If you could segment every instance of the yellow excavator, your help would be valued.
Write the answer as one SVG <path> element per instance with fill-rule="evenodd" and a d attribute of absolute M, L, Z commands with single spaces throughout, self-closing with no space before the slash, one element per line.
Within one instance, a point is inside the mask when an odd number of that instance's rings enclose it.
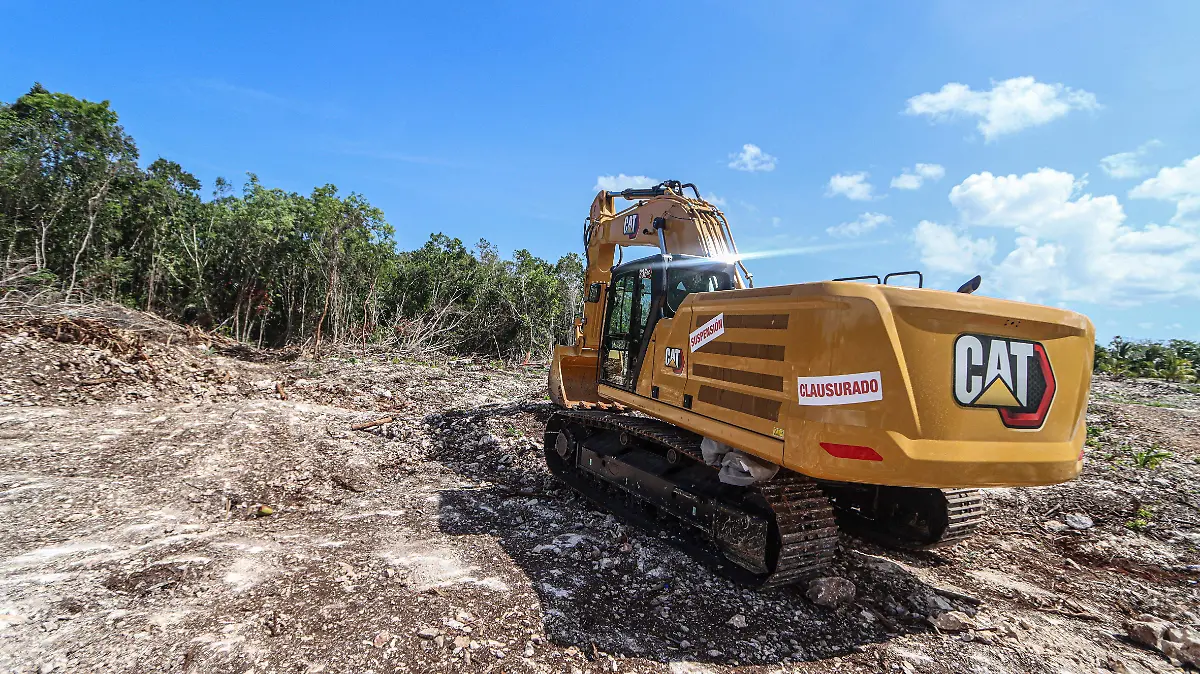
<path fill-rule="evenodd" d="M 585 225 L 586 274 L 584 312 L 575 325 L 573 344 L 556 346 L 549 378 L 549 396 L 560 408 L 548 422 L 543 442 L 550 472 L 599 505 L 636 522 L 666 522 L 699 554 L 717 558 L 746 582 L 768 587 L 786 585 L 819 573 L 834 557 L 839 527 L 888 546 L 921 550 L 949 544 L 969 536 L 985 515 L 979 487 L 1048 485 L 1073 479 L 1082 467 L 1086 407 L 1093 365 L 1094 327 L 1085 316 L 1071 311 L 974 295 L 979 276 L 954 292 L 924 288 L 922 275 L 915 271 L 754 289 L 724 215 L 691 185 L 669 180 L 653 187 L 597 193 Z M 616 251 L 633 246 L 657 246 L 658 254 L 622 263 Z M 616 199 L 632 202 L 618 212 Z"/>

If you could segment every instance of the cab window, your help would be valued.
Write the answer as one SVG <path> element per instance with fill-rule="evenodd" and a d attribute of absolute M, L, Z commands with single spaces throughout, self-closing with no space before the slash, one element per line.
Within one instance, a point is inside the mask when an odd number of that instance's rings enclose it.
<path fill-rule="evenodd" d="M 727 272 L 707 270 L 670 269 L 668 275 L 668 289 L 663 308 L 664 317 L 672 317 L 687 296 L 692 293 L 728 290 L 732 288 L 731 278 Z"/>
<path fill-rule="evenodd" d="M 650 336 L 647 332 L 653 306 L 653 279 L 636 272 L 630 272 L 613 280 L 608 313 L 606 319 L 601 377 L 603 382 L 628 390 L 632 390 L 637 376 L 636 366 L 644 342 Z"/>
<path fill-rule="evenodd" d="M 645 335 L 645 331 L 651 312 L 652 305 L 653 285 L 651 278 L 639 278 L 639 310 L 637 314 L 637 328 L 635 332 L 635 339 L 640 341 Z"/>

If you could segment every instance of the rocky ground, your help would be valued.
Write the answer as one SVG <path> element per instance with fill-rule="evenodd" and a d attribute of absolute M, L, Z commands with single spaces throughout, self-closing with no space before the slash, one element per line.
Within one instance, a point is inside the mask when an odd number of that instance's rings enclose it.
<path fill-rule="evenodd" d="M 1178 385 L 1098 379 L 1090 408 L 1086 470 L 1079 480 L 1054 487 L 989 491 L 990 519 L 975 539 L 936 553 L 894 553 L 845 536 L 833 574 L 854 584 L 855 598 L 830 608 L 809 601 L 804 587 L 769 593 L 740 588 L 678 551 L 668 532 L 629 528 L 561 488 L 544 470 L 538 444 L 551 408 L 544 395 L 545 369 L 506 369 L 472 361 L 417 363 L 381 353 L 334 353 L 319 362 L 214 343 L 197 332 L 160 326 L 149 333 L 118 330 L 94 321 L 39 320 L 0 326 L 0 670 L 17 672 L 371 672 L 448 671 L 625 672 L 791 671 L 804 672 L 1176 672 L 1190 628 L 1199 624 L 1200 393 Z"/>

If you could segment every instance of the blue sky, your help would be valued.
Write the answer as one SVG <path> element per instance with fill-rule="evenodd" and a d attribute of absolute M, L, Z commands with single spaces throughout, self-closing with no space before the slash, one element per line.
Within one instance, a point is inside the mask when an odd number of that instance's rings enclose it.
<path fill-rule="evenodd" d="M 743 252 L 792 252 L 749 261 L 760 285 L 920 268 L 932 286 L 951 288 L 981 272 L 984 293 L 1070 307 L 1091 315 L 1101 336 L 1200 338 L 1200 51 L 1193 48 L 1200 5 L 1192 2 L 800 3 L 341 3 L 217 4 L 0 2 L 0 99 L 12 101 L 35 81 L 79 97 L 111 100 L 147 162 L 160 155 L 178 161 L 205 181 L 256 172 L 267 185 L 303 192 L 326 182 L 363 194 L 384 210 L 402 248 L 417 247 L 434 231 L 554 258 L 580 247 L 580 229 L 596 187 L 624 176 L 693 181 L 725 208 Z"/>

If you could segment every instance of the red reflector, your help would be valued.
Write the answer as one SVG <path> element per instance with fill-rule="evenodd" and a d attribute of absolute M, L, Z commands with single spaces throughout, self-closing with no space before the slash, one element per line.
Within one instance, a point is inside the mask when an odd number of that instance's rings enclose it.
<path fill-rule="evenodd" d="M 883 457 L 870 447 L 842 444 L 821 442 L 820 445 L 826 452 L 835 457 L 840 458 L 873 461 L 882 461 Z"/>

